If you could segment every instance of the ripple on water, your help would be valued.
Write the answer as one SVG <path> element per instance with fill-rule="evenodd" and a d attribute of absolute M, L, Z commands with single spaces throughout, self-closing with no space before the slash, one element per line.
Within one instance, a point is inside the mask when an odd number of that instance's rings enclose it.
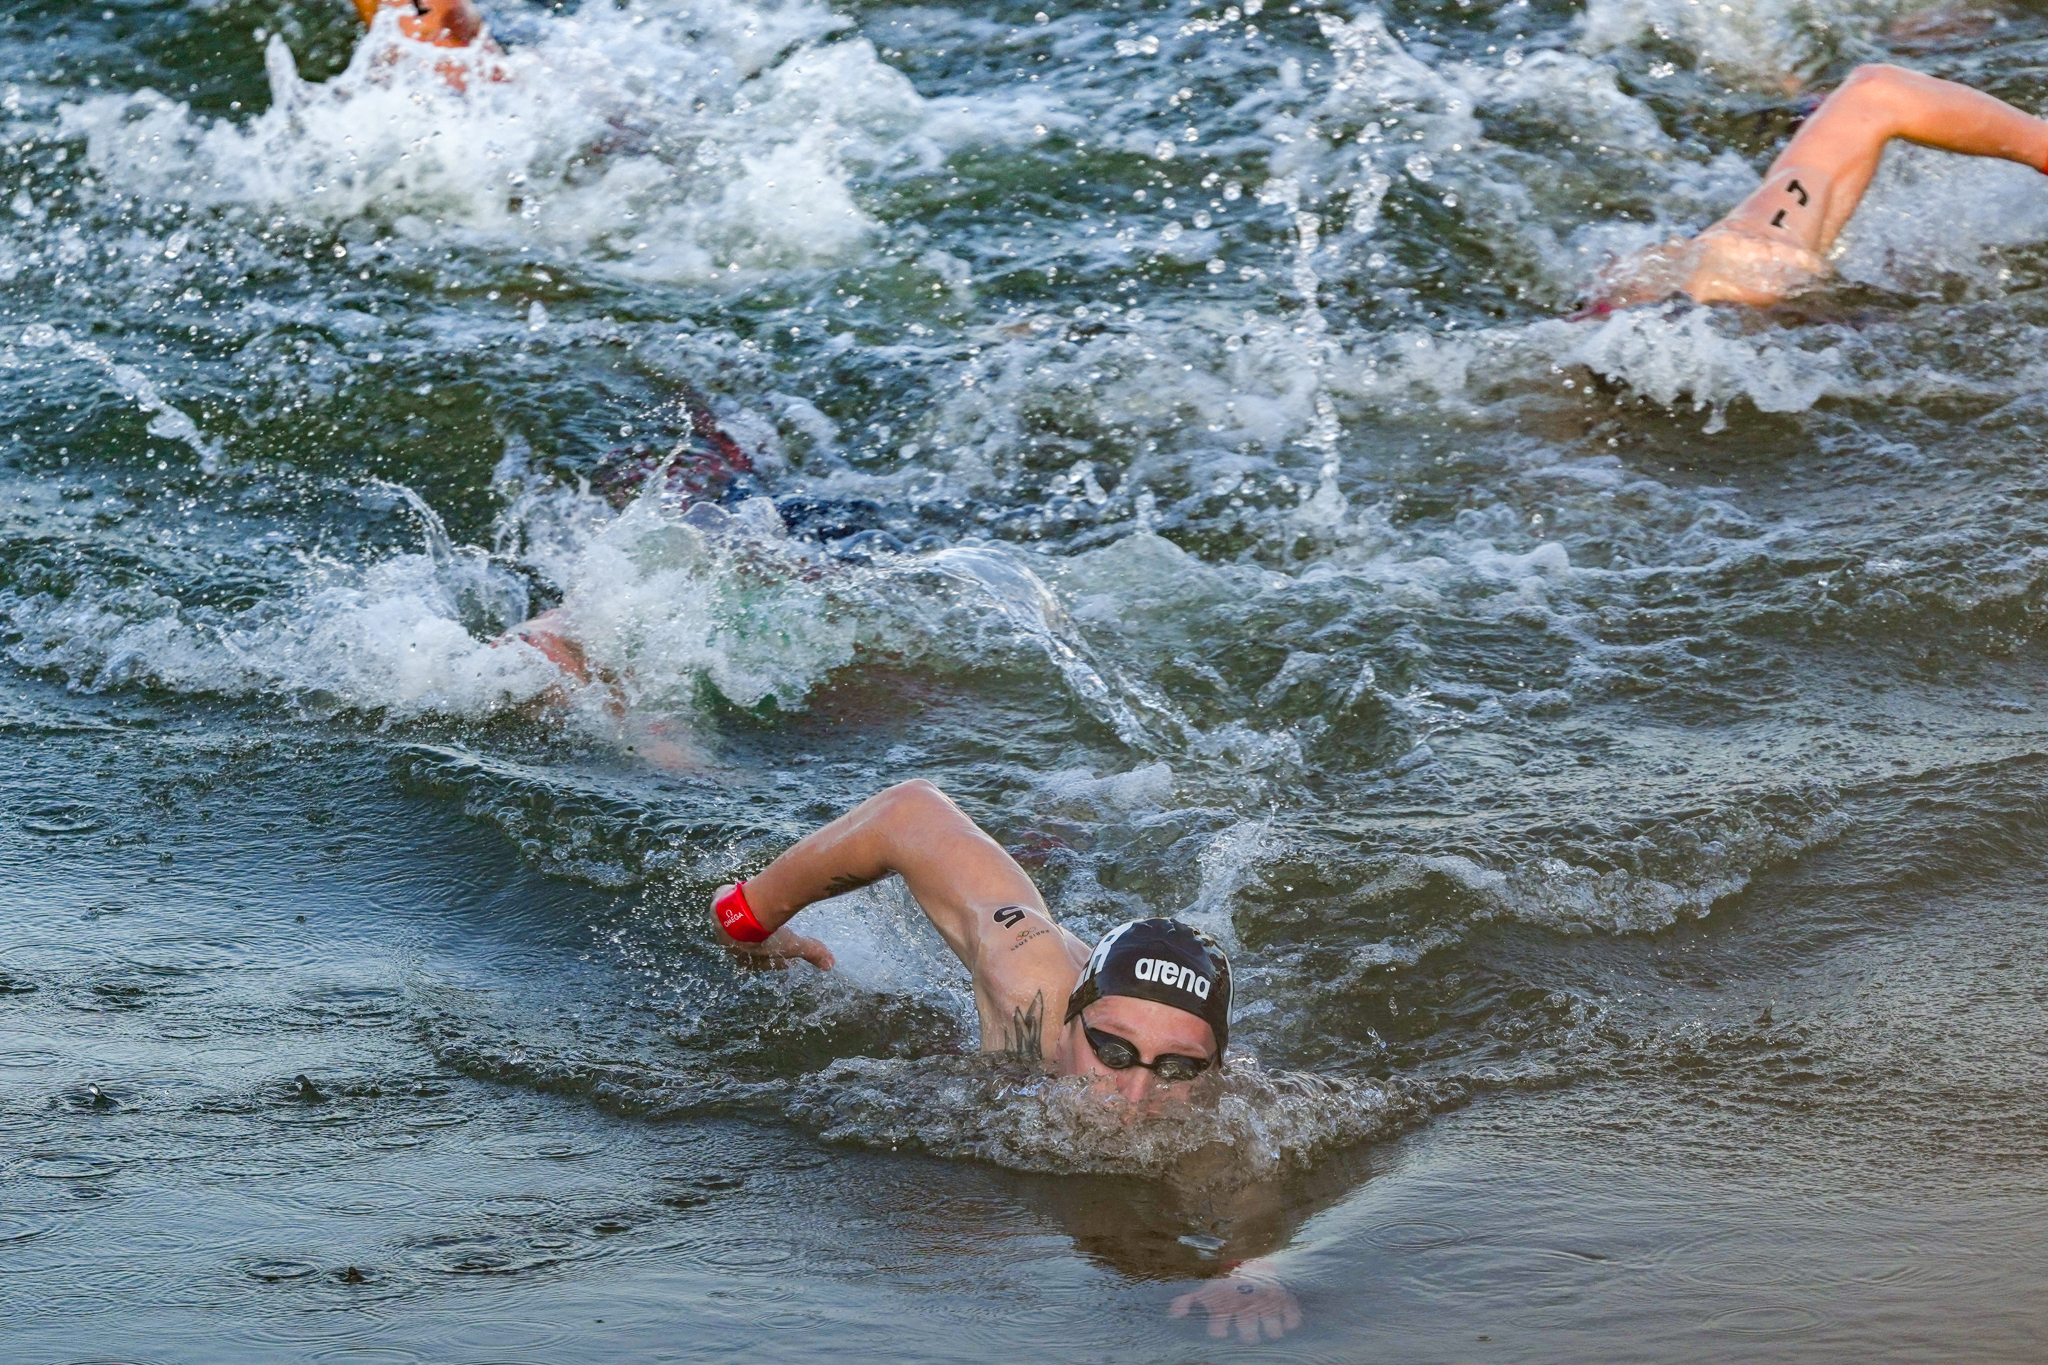
<path fill-rule="evenodd" d="M 1417 1220 L 1407 1220 L 1378 1225 L 1364 1233 L 1366 1240 L 1388 1250 L 1421 1250 L 1458 1244 L 1467 1240 L 1469 1234 L 1447 1223 Z"/>
<path fill-rule="evenodd" d="M 45 1235 L 56 1228 L 60 1221 L 55 1216 L 46 1214 L 39 1215 L 8 1212 L 0 1214 L 0 1245 L 10 1245 L 28 1241 Z"/>
<path fill-rule="evenodd" d="M 57 1180 L 94 1180 L 111 1176 L 127 1164 L 122 1159 L 103 1154 L 78 1152 L 47 1151 L 29 1154 L 16 1167 L 21 1174 L 34 1178 Z"/>
<path fill-rule="evenodd" d="M 426 1270 L 449 1275 L 473 1276 L 518 1275 L 573 1259 L 582 1247 L 577 1238 L 562 1234 L 542 1234 L 526 1237 L 485 1232 L 450 1233 L 414 1243 L 407 1259 Z"/>
<path fill-rule="evenodd" d="M 256 1258 L 239 1262 L 241 1273 L 254 1280 L 265 1283 L 280 1283 L 307 1280 L 320 1274 L 321 1267 L 309 1261 L 281 1258 Z"/>
<path fill-rule="evenodd" d="M 433 1139 L 427 1134 L 409 1131 L 387 1131 L 375 1135 L 367 1139 L 363 1146 L 371 1150 L 388 1151 L 405 1150 L 425 1146 Z"/>
<path fill-rule="evenodd" d="M 692 1172 L 659 1175 L 665 1191 L 657 1201 L 671 1208 L 683 1210 L 707 1206 L 747 1184 L 744 1176 L 717 1172 L 705 1173 Z"/>
<path fill-rule="evenodd" d="M 34 1048 L 0 1049 L 0 1071 L 37 1069 L 55 1064 L 64 1060 L 61 1054 L 48 1049 Z"/>
<path fill-rule="evenodd" d="M 477 1145 L 479 1151 L 502 1160 L 564 1160 L 580 1158 L 596 1151 L 596 1144 L 559 1137 L 528 1136 L 515 1134 L 486 1139 Z"/>
<path fill-rule="evenodd" d="M 494 1365 L 517 1365 L 521 1358 L 537 1360 L 558 1360 L 573 1353 L 562 1349 L 572 1336 L 570 1330 L 561 1323 L 511 1319 L 493 1316 L 482 1320 L 466 1321 L 453 1327 L 435 1341 L 437 1352 L 442 1358 L 459 1355 L 465 1359 L 476 1358 Z"/>
<path fill-rule="evenodd" d="M 1814 1242 L 1810 1226 L 1753 1226 L 1724 1229 L 1665 1248 L 1659 1255 L 1659 1277 L 1720 1289 L 1812 1289 L 1864 1284 L 1932 1283 L 1952 1276 L 1955 1266 L 1904 1243 L 1866 1243 L 1856 1256 L 1838 1255 Z"/>
<path fill-rule="evenodd" d="M 386 988 L 347 988 L 333 987 L 309 995 L 292 1007 L 292 1012 L 322 1024 L 340 1024 L 351 1027 L 385 1027 L 396 1021 L 401 1015 L 401 1001 L 398 991 Z"/>
<path fill-rule="evenodd" d="M 23 814 L 20 827 L 31 833 L 48 836 L 70 835 L 93 832 L 101 828 L 104 822 L 99 813 L 83 803 L 72 801 L 52 801 L 32 806 Z"/>
<path fill-rule="evenodd" d="M 697 1239 L 685 1244 L 687 1255 L 702 1264 L 721 1269 L 756 1269 L 783 1264 L 797 1257 L 799 1251 L 792 1243 L 776 1239 L 735 1234 Z"/>
<path fill-rule="evenodd" d="M 481 1205 L 481 1211 L 489 1216 L 526 1218 L 537 1217 L 552 1211 L 557 1207 L 553 1200 L 537 1195 L 504 1195 L 485 1199 Z"/>
<path fill-rule="evenodd" d="M 9 945 L 0 955 L 0 967 L 25 973 L 36 972 L 46 973 L 88 970 L 104 961 L 103 955 L 94 949 L 74 942 L 30 940 Z"/>
<path fill-rule="evenodd" d="M 268 1114 L 269 1121 L 280 1126 L 297 1129 L 314 1129 L 340 1126 L 354 1121 L 361 1116 L 347 1108 L 331 1103 L 308 1103 L 293 1099 L 284 1102 Z"/>
<path fill-rule="evenodd" d="M 1766 1305 L 1729 1310 L 1710 1316 L 1706 1321 L 1710 1328 L 1749 1337 L 1783 1337 L 1808 1333 L 1825 1324 L 1827 1319 L 1817 1311 L 1798 1305 Z"/>
<path fill-rule="evenodd" d="M 231 971 L 248 965 L 254 955 L 252 949 L 240 941 L 176 936 L 156 937 L 121 955 L 121 961 L 140 970 L 161 976 L 182 977 L 217 971 Z"/>
<path fill-rule="evenodd" d="M 82 989 L 67 990 L 62 997 L 69 1008 L 87 1012 L 106 1012 L 142 1009 L 152 1003 L 153 989 L 149 982 L 126 976 L 101 979 Z"/>
<path fill-rule="evenodd" d="M 334 1346 L 312 1353 L 310 1359 L 321 1362 L 330 1362 L 334 1365 L 416 1365 L 425 1358 L 418 1353 L 407 1349 L 382 1345 L 364 1345 L 349 1344 Z"/>
<path fill-rule="evenodd" d="M 355 1178 L 315 1179 L 298 1184 L 290 1193 L 291 1202 L 302 1207 L 325 1213 L 350 1216 L 394 1215 L 416 1209 L 423 1203 L 423 1194 L 417 1189 L 401 1182 Z"/>

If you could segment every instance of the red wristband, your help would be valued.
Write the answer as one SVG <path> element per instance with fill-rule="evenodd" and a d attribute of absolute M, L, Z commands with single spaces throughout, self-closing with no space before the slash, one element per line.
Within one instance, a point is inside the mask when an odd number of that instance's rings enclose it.
<path fill-rule="evenodd" d="M 771 931 L 763 927 L 755 916 L 744 894 L 745 881 L 735 883 L 731 891 L 714 901 L 713 912 L 723 932 L 736 942 L 759 943 L 770 937 Z"/>

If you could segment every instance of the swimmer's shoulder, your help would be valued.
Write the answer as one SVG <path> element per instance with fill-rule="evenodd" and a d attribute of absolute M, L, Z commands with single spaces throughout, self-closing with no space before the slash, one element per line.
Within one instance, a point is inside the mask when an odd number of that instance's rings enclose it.
<path fill-rule="evenodd" d="M 1051 917 L 1044 909 L 1020 903 L 987 907 L 977 913 L 982 925 L 978 970 L 992 997 L 1017 1003 L 1042 992 L 1049 1006 L 1064 1009 L 1065 1001 L 1088 958 L 1090 948 Z"/>

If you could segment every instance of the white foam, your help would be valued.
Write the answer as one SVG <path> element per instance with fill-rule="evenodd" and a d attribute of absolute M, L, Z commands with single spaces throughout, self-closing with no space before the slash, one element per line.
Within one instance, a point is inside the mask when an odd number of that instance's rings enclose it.
<path fill-rule="evenodd" d="M 463 232 L 562 251 L 629 276 L 677 280 L 840 259 L 866 241 L 875 224 L 853 198 L 853 176 L 933 163 L 942 143 L 1013 135 L 1001 119 L 979 120 L 957 101 L 937 120 L 903 75 L 879 61 L 866 39 L 829 40 L 844 21 L 813 3 L 752 6 L 720 0 L 628 5 L 596 0 L 571 15 L 531 19 L 533 39 L 501 57 L 428 48 L 400 37 L 387 11 L 341 75 L 319 86 L 302 81 L 280 37 L 266 51 L 272 106 L 244 124 L 208 119 L 154 91 L 89 98 L 61 108 L 64 135 L 86 138 L 90 166 L 125 193 L 204 208 L 248 208 L 316 226 L 371 216 L 443 238 Z M 462 73 L 461 90 L 445 76 L 451 65 Z"/>
<path fill-rule="evenodd" d="M 121 589 L 88 579 L 66 595 L 0 593 L 0 612 L 20 638 L 7 652 L 20 665 L 58 670 L 76 687 L 93 690 L 139 683 L 185 693 L 276 694 L 313 709 L 353 708 L 400 718 L 430 713 L 483 716 L 533 700 L 559 681 L 551 665 L 529 647 L 489 648 L 460 622 L 461 574 L 428 554 L 403 554 L 363 569 L 308 559 L 306 580 L 284 599 L 228 616 L 182 606 L 177 600 L 142 589 Z M 491 585 L 506 592 L 519 591 L 516 579 Z"/>

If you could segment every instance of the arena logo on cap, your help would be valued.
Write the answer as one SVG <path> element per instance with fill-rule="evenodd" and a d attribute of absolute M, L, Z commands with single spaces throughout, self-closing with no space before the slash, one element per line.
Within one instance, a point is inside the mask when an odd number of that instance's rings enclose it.
<path fill-rule="evenodd" d="M 1209 997 L 1212 982 L 1193 969 L 1168 960 L 1148 957 L 1136 963 L 1132 973 L 1136 979 L 1174 987 L 1191 992 L 1204 1001 Z"/>

